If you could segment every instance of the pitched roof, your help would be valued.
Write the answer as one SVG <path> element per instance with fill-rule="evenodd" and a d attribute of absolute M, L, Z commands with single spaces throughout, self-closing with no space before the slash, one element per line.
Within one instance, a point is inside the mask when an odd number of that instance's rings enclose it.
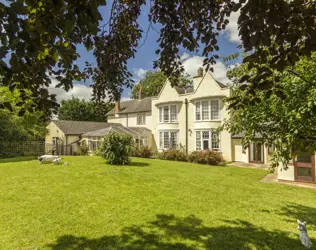
<path fill-rule="evenodd" d="M 99 122 L 78 121 L 63 120 L 52 120 L 51 122 L 55 123 L 58 128 L 65 134 L 77 135 L 105 128 L 109 127 L 113 125 L 113 123 Z"/>
<path fill-rule="evenodd" d="M 245 131 L 242 132 L 238 134 L 235 134 L 230 137 L 233 139 L 240 139 L 244 137 L 245 135 Z M 257 139 L 261 139 L 262 137 L 263 136 L 259 133 L 255 133 L 255 134 L 254 138 Z"/>
<path fill-rule="evenodd" d="M 142 112 L 151 111 L 151 102 L 152 97 L 147 97 L 140 100 L 137 99 L 135 100 L 121 101 L 120 104 L 120 112 L 118 113 L 131 113 Z M 107 115 L 114 114 L 115 114 L 115 107 L 107 113 Z"/>

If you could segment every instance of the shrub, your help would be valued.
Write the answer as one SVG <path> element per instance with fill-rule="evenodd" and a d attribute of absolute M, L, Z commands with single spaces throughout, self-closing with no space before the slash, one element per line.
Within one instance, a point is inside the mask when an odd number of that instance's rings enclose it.
<path fill-rule="evenodd" d="M 77 155 L 83 156 L 84 155 L 88 155 L 89 148 L 88 147 L 84 142 L 81 146 L 79 146 L 75 153 Z"/>
<path fill-rule="evenodd" d="M 117 165 L 125 165 L 129 163 L 133 147 L 133 138 L 131 135 L 124 133 L 120 133 L 112 131 L 110 131 L 105 137 L 104 135 L 104 140 L 102 141 L 100 149 L 102 157 L 108 162 L 106 163 Z"/>
<path fill-rule="evenodd" d="M 185 151 L 181 149 L 173 148 L 171 148 L 167 150 L 162 151 L 164 152 L 157 153 L 156 158 L 165 160 L 180 161 L 187 161 L 187 157 Z"/>
<path fill-rule="evenodd" d="M 188 157 L 188 161 L 190 162 L 202 164 L 215 165 L 219 165 L 223 163 L 224 161 L 224 160 L 221 153 L 219 152 L 207 150 L 206 150 L 199 152 L 200 151 L 195 151 L 191 153 Z"/>
<path fill-rule="evenodd" d="M 147 146 L 141 146 L 140 148 L 136 147 L 133 148 L 132 155 L 136 157 L 149 158 L 151 157 L 152 153 L 151 148 L 150 148 Z"/>

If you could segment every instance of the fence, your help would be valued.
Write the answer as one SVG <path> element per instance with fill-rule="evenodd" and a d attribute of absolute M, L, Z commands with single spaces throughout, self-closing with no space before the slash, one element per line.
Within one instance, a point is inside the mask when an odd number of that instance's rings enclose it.
<path fill-rule="evenodd" d="M 72 146 L 70 145 L 60 145 L 46 144 L 45 141 L 3 141 L 5 142 L 0 142 L 0 158 L 5 158 L 21 156 L 39 156 L 44 154 L 67 155 L 72 155 L 73 153 Z"/>

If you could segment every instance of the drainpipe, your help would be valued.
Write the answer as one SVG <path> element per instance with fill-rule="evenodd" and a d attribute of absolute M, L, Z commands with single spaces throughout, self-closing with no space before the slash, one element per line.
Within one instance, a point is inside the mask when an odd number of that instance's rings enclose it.
<path fill-rule="evenodd" d="M 185 135 L 186 143 L 185 141 L 186 145 L 186 155 L 188 155 L 188 103 L 189 105 L 187 98 L 185 100 Z"/>

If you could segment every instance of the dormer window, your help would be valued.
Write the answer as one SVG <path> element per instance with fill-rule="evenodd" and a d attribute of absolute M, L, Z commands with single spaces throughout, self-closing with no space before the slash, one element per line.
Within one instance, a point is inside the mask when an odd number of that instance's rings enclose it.
<path fill-rule="evenodd" d="M 178 121 L 178 107 L 176 104 L 173 104 L 169 105 L 164 105 L 159 107 L 159 123 L 177 123 Z"/>
<path fill-rule="evenodd" d="M 206 100 L 204 101 L 199 101 L 195 102 L 195 120 L 198 121 L 216 121 L 220 120 L 220 109 L 219 100 Z"/>

